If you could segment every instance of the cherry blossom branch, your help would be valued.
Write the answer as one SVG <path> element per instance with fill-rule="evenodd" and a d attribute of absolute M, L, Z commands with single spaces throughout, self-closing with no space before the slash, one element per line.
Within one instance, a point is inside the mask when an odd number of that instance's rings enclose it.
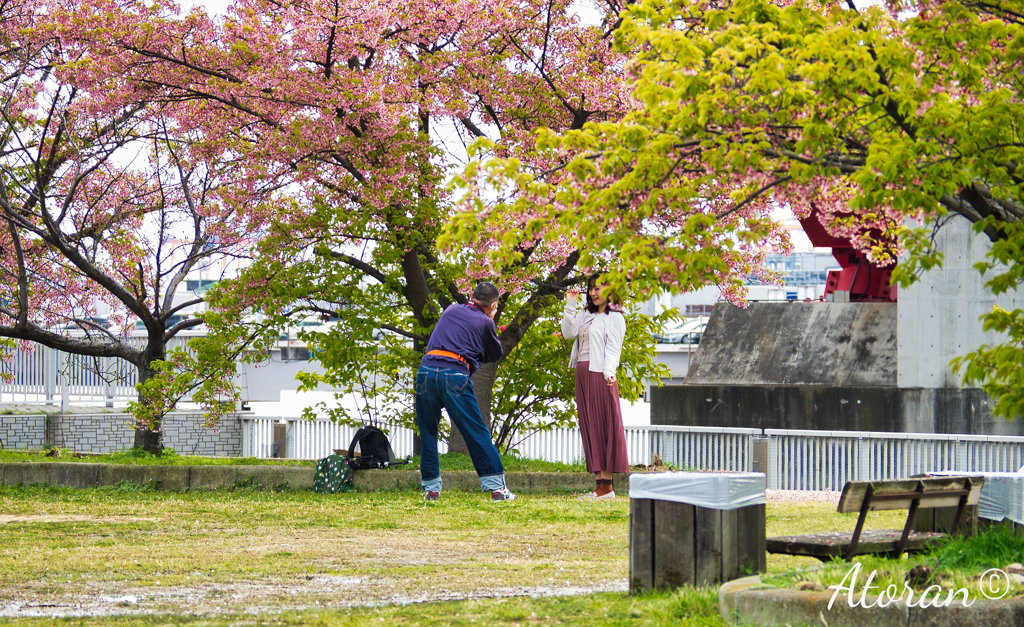
<path fill-rule="evenodd" d="M 748 205 L 758 198 L 766 192 L 775 187 L 791 180 L 790 176 L 786 175 L 777 178 L 773 181 L 763 186 L 748 196 L 741 202 L 737 204 L 731 209 L 717 216 L 719 219 L 723 219 L 739 211 L 744 207 Z"/>

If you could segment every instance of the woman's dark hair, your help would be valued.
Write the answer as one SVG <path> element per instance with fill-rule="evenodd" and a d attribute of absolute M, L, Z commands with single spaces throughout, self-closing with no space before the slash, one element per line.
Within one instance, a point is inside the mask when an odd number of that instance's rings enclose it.
<path fill-rule="evenodd" d="M 598 307 L 592 303 L 590 296 L 590 289 L 598 280 L 603 275 L 600 273 L 594 273 L 589 278 L 587 284 L 587 303 L 586 308 L 589 313 L 598 313 Z M 612 304 L 621 309 L 621 302 L 617 295 L 613 293 L 609 293 L 607 297 L 607 305 L 604 313 L 608 314 L 614 311 L 618 311 L 618 309 L 613 309 Z"/>

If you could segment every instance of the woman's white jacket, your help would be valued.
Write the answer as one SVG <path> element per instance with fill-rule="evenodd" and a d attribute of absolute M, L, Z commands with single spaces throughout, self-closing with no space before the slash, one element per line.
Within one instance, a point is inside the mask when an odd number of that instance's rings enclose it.
<path fill-rule="evenodd" d="M 590 327 L 589 336 L 589 348 L 590 352 L 589 371 L 602 373 L 606 379 L 615 375 L 619 364 L 626 327 L 624 316 L 618 312 L 611 312 L 607 314 L 593 314 L 594 320 Z M 561 323 L 563 338 L 576 340 L 573 345 L 570 360 L 570 367 L 575 368 L 578 362 L 579 346 L 578 334 L 581 325 L 588 313 L 585 309 L 577 313 L 576 302 L 567 298 Z"/>

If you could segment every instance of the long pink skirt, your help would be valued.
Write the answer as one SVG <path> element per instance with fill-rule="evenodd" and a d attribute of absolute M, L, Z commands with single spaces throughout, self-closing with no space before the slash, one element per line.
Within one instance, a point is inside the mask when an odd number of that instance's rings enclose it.
<path fill-rule="evenodd" d="M 617 384 L 608 385 L 602 374 L 588 371 L 589 362 L 579 362 L 577 366 L 575 388 L 579 422 L 586 462 L 587 471 L 591 473 L 609 469 L 614 473 L 629 473 L 629 468 Z"/>

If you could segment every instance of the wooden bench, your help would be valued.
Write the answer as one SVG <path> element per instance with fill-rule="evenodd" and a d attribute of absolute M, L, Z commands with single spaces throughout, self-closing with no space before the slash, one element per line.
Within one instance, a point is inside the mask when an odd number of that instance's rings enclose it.
<path fill-rule="evenodd" d="M 859 513 L 856 529 L 851 533 L 840 532 L 766 538 L 766 548 L 769 553 L 811 556 L 825 561 L 835 558 L 850 560 L 859 554 L 882 554 L 898 556 L 905 552 L 921 551 L 948 534 L 943 533 L 913 531 L 918 510 L 956 507 L 951 530 L 958 530 L 967 507 L 978 503 L 984 477 L 956 477 L 924 478 L 888 481 L 850 482 L 845 485 L 837 509 L 838 513 Z M 868 511 L 907 510 L 908 514 L 904 530 L 865 531 L 863 528 Z"/>

